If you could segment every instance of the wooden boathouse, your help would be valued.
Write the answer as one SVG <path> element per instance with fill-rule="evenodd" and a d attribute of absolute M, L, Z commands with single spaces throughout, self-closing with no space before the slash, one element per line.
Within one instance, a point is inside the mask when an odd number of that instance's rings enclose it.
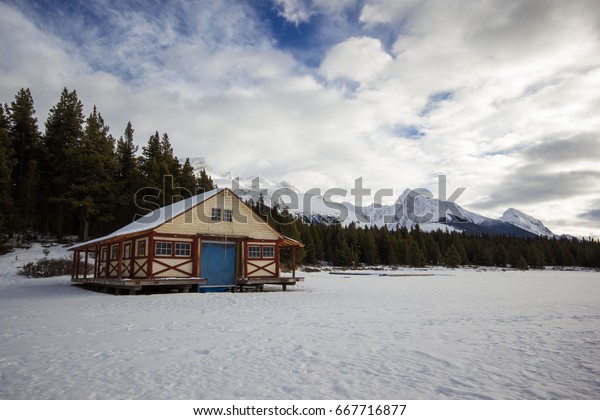
<path fill-rule="evenodd" d="M 304 246 L 300 242 L 282 235 L 270 226 L 228 188 L 218 188 L 155 210 L 107 236 L 76 245 L 70 248 L 73 252 L 72 282 L 107 289 L 135 294 L 143 288 L 177 289 L 182 292 L 216 289 L 235 291 L 250 287 L 260 290 L 267 284 L 281 285 L 284 291 L 290 285 L 294 285 L 300 278 L 296 277 L 295 257 L 297 248 Z M 281 251 L 284 247 L 291 249 L 290 258 L 291 276 L 281 276 Z"/>

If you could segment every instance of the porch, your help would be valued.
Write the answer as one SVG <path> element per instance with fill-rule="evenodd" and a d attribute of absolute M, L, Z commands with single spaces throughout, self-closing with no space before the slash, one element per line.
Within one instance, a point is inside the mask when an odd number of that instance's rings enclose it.
<path fill-rule="evenodd" d="M 93 289 L 94 290 L 108 293 L 113 292 L 117 295 L 123 294 L 136 295 L 144 290 L 154 290 L 165 293 L 170 292 L 186 293 L 198 291 L 199 286 L 206 284 L 208 280 L 201 278 L 160 278 L 138 279 L 123 279 L 99 278 L 89 277 L 87 278 L 72 278 L 72 282 L 81 286 Z"/>
<path fill-rule="evenodd" d="M 243 292 L 246 290 L 253 290 L 258 292 L 263 291 L 264 285 L 278 285 L 282 286 L 282 291 L 287 291 L 287 286 L 294 286 L 296 283 L 304 280 L 304 277 L 296 277 L 295 275 L 292 277 L 257 277 L 242 279 L 237 279 L 237 285 L 231 290 L 234 292 L 238 291 Z"/>

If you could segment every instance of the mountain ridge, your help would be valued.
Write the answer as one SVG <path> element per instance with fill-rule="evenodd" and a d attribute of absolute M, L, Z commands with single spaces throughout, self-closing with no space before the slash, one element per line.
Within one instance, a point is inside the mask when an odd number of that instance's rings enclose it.
<path fill-rule="evenodd" d="M 464 232 L 474 234 L 511 235 L 520 237 L 555 236 L 541 221 L 523 212 L 511 207 L 498 219 L 490 218 L 467 210 L 455 203 L 438 199 L 428 195 L 424 195 L 422 190 L 414 190 L 407 188 L 399 195 L 394 204 L 386 205 L 373 203 L 359 206 L 347 201 L 334 201 L 334 197 L 348 197 L 324 194 L 305 194 L 287 181 L 273 182 L 263 177 L 233 177 L 231 172 L 219 173 L 207 164 L 203 158 L 193 158 L 190 162 L 198 174 L 203 168 L 219 186 L 231 185 L 231 189 L 242 199 L 257 202 L 261 196 L 266 206 L 277 205 L 281 208 L 286 208 L 307 223 L 324 223 L 328 224 L 340 222 L 346 226 L 353 222 L 360 227 L 381 227 L 385 226 L 389 229 L 396 229 L 402 227 L 413 228 L 418 224 L 422 231 L 442 230 Z"/>

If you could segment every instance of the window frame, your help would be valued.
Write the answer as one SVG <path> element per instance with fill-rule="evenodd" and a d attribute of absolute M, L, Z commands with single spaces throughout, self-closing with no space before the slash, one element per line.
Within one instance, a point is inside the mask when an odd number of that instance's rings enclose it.
<path fill-rule="evenodd" d="M 261 258 L 264 259 L 274 259 L 275 257 L 275 246 L 271 245 L 265 245 L 261 246 Z M 265 249 L 270 249 L 271 251 L 270 255 L 266 256 L 265 253 Z"/>
<path fill-rule="evenodd" d="M 248 245 L 248 248 L 247 253 L 248 259 L 261 259 L 261 254 L 262 256 L 261 250 L 261 246 L 259 245 Z"/>
<path fill-rule="evenodd" d="M 147 247 L 146 242 L 147 244 L 147 240 L 145 239 L 141 240 L 140 239 L 137 243 L 136 252 L 136 256 L 139 257 L 147 257 L 147 253 L 146 251 Z M 140 248 L 141 248 L 143 252 L 140 252 Z"/>
<path fill-rule="evenodd" d="M 218 208 L 212 208 L 211 211 L 211 221 L 221 221 L 222 213 L 222 209 Z"/>
<path fill-rule="evenodd" d="M 189 257 L 191 256 L 192 248 L 192 244 L 189 242 L 175 242 L 174 247 L 174 256 L 179 257 Z M 186 253 L 181 253 L 182 249 L 182 247 L 188 252 Z"/>
<path fill-rule="evenodd" d="M 118 260 L 119 256 L 119 244 L 114 244 L 110 246 L 110 256 L 111 260 Z"/>
<path fill-rule="evenodd" d="M 155 244 L 155 250 L 154 248 L 155 254 L 153 254 L 157 257 L 169 257 L 173 255 L 173 242 L 169 241 L 156 241 Z M 168 248 L 169 253 L 166 253 L 166 252 Z M 164 245 L 164 247 L 161 246 Z"/>

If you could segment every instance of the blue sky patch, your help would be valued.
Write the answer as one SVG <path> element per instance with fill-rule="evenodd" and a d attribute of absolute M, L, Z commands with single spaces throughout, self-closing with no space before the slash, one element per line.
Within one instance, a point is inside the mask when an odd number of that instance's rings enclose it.
<path fill-rule="evenodd" d="M 425 134 L 420 128 L 414 125 L 395 125 L 390 130 L 392 134 L 398 137 L 406 138 L 411 139 L 418 139 L 424 136 Z"/>
<path fill-rule="evenodd" d="M 453 96 L 453 91 L 442 91 L 433 94 L 429 96 L 427 104 L 424 106 L 419 115 L 421 116 L 425 116 L 440 106 L 441 103 L 445 101 L 451 100 Z"/>

